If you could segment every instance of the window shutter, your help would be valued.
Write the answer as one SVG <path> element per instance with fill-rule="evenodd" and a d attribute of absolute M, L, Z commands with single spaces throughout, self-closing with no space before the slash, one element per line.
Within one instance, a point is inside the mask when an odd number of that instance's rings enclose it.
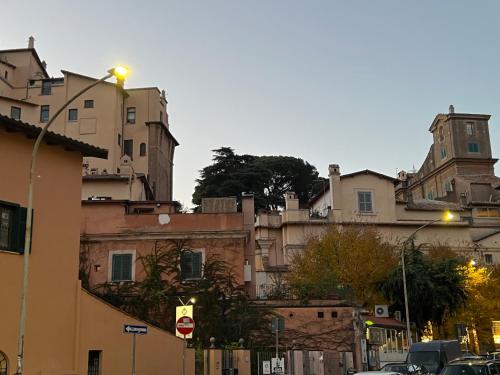
<path fill-rule="evenodd" d="M 121 268 L 122 260 L 120 256 L 121 255 L 115 254 L 117 255 L 113 255 L 112 262 L 112 281 L 117 281 L 121 280 L 120 275 L 121 277 Z"/>
<path fill-rule="evenodd" d="M 122 280 L 132 280 L 132 254 L 125 254 L 121 255 L 122 259 Z"/>
<path fill-rule="evenodd" d="M 182 279 L 185 279 L 192 278 L 193 271 L 192 264 L 192 257 L 193 253 L 185 251 L 183 251 L 181 255 L 181 275 Z"/>
<path fill-rule="evenodd" d="M 192 260 L 193 258 L 192 265 L 192 277 L 195 278 L 201 278 L 202 264 L 202 255 L 201 251 L 196 253 L 192 253 Z"/>
<path fill-rule="evenodd" d="M 17 229 L 17 238 L 15 239 L 16 243 L 16 249 L 20 254 L 24 253 L 26 225 L 27 215 L 27 208 L 20 207 L 16 210 L 17 216 L 16 221 L 15 221 Z M 30 252 L 31 254 L 31 247 Z"/>

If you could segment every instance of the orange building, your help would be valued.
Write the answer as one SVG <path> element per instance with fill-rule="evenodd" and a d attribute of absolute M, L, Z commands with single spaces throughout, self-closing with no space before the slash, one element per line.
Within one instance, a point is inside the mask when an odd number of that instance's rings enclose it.
<path fill-rule="evenodd" d="M 124 324 L 147 325 L 106 304 L 83 290 L 78 279 L 81 206 L 81 173 L 82 157 L 105 158 L 108 151 L 48 131 L 39 151 L 34 191 L 33 222 L 33 238 L 30 257 L 30 280 L 28 294 L 24 358 L 24 374 L 113 374 L 120 375 L 131 372 L 131 358 L 132 336 L 123 333 Z M 0 160 L 3 167 L 0 183 L 0 298 L 2 305 L 0 316 L 2 327 L 0 338 L 0 374 L 12 375 L 15 371 L 18 338 L 19 304 L 21 297 L 23 258 L 23 217 L 27 203 L 29 170 L 33 140 L 40 131 L 38 127 L 0 116 Z M 137 374 L 165 373 L 181 375 L 183 342 L 170 334 L 149 325 L 148 334 L 137 337 L 136 364 Z M 189 351 L 187 362 L 187 374 L 194 374 L 194 356 Z"/>

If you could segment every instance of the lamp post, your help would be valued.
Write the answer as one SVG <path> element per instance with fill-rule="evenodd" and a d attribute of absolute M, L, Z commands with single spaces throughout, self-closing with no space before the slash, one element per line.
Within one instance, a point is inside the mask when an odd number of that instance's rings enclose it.
<path fill-rule="evenodd" d="M 128 69 L 122 66 L 118 66 L 108 70 L 108 74 L 79 91 L 62 105 L 59 109 L 42 129 L 37 138 L 33 147 L 31 158 L 28 192 L 28 200 L 23 262 L 23 281 L 21 295 L 21 299 L 19 321 L 17 358 L 16 375 L 22 375 L 24 370 L 24 352 L 25 334 L 26 312 L 29 269 L 29 256 L 31 245 L 32 217 L 34 179 L 38 150 L 43 139 L 49 128 L 57 117 L 62 113 L 67 106 L 84 93 L 95 86 L 114 76 L 117 78 L 117 83 L 121 88 L 128 73 Z"/>
<path fill-rule="evenodd" d="M 430 221 L 416 229 L 409 237 L 404 241 L 403 246 L 401 253 L 401 257 L 403 278 L 404 298 L 405 308 L 406 322 L 407 334 L 408 350 L 411 344 L 411 334 L 410 323 L 409 308 L 407 288 L 405 268 L 405 251 L 408 243 L 414 239 L 417 232 L 426 227 L 437 222 L 441 221 L 448 222 L 452 220 L 454 216 L 450 211 L 446 211 L 442 218 Z"/>

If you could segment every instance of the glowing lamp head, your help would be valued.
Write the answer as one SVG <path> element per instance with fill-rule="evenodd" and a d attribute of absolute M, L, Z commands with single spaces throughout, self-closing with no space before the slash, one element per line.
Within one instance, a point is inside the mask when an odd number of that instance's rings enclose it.
<path fill-rule="evenodd" d="M 472 259 L 472 261 L 471 259 L 469 263 L 470 265 L 471 266 L 475 266 L 476 265 L 476 261 Z"/>
<path fill-rule="evenodd" d="M 447 210 L 444 214 L 444 221 L 450 221 L 454 219 L 455 217 L 455 216 L 452 212 L 448 211 Z"/>
<path fill-rule="evenodd" d="M 127 67 L 120 65 L 117 66 L 111 69 L 111 74 L 112 74 L 118 79 L 123 80 L 129 75 L 130 71 Z"/>
<path fill-rule="evenodd" d="M 195 297 L 191 297 L 189 301 L 191 304 L 195 304 L 196 302 L 196 298 Z"/>

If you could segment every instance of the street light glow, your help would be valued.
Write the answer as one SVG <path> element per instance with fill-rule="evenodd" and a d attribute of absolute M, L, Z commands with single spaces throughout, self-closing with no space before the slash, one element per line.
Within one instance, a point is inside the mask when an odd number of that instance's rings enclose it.
<path fill-rule="evenodd" d="M 193 304 L 197 303 L 196 302 L 196 298 L 195 297 L 191 297 L 189 301 L 190 302 Z"/>
<path fill-rule="evenodd" d="M 117 65 L 117 66 L 111 69 L 110 68 L 110 73 L 113 75 L 118 79 L 124 80 L 130 73 L 130 69 L 122 65 Z"/>
<path fill-rule="evenodd" d="M 469 264 L 472 266 L 475 266 L 476 265 L 476 261 L 472 259 L 472 261 L 471 259 Z"/>
<path fill-rule="evenodd" d="M 444 214 L 444 221 L 450 221 L 454 219 L 455 217 L 455 215 L 450 211 L 446 211 Z"/>

